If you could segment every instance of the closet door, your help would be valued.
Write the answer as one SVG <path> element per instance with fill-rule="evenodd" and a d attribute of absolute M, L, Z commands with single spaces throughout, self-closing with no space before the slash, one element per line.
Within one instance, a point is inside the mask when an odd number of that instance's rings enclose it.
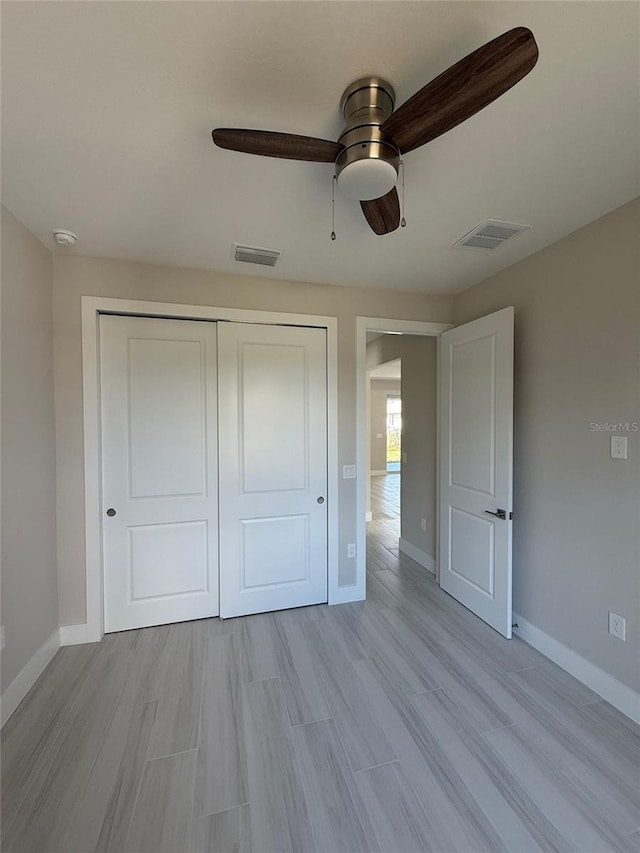
<path fill-rule="evenodd" d="M 225 617 L 308 605 L 327 601 L 327 397 L 326 332 L 322 329 L 226 323 L 218 323 L 220 495 L 220 570 L 221 616 Z"/>
<path fill-rule="evenodd" d="M 214 616 L 218 614 L 217 352 L 215 323 L 138 317 L 102 316 L 100 322 L 100 359 L 102 440 L 104 615 L 106 632 Z"/>

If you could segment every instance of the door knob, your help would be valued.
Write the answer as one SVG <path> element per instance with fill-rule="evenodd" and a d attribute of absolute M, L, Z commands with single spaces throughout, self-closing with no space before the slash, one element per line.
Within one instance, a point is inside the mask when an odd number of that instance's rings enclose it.
<path fill-rule="evenodd" d="M 324 503 L 324 499 L 325 500 L 323 496 L 319 496 L 317 499 L 317 503 L 320 504 Z"/>
<path fill-rule="evenodd" d="M 107 516 L 112 517 L 114 517 L 116 514 L 116 510 L 113 508 L 108 508 L 106 512 Z"/>
<path fill-rule="evenodd" d="M 500 519 L 505 520 L 506 520 L 506 511 L 502 509 L 499 509 L 495 512 L 494 512 L 487 510 L 484 511 L 485 513 L 490 514 Z"/>

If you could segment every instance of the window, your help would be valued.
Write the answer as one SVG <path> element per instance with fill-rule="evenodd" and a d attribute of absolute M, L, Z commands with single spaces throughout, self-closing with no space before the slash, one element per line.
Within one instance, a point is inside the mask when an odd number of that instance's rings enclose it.
<path fill-rule="evenodd" d="M 396 463 L 400 463 L 401 457 L 401 399 L 398 397 L 387 397 L 387 465 Z"/>

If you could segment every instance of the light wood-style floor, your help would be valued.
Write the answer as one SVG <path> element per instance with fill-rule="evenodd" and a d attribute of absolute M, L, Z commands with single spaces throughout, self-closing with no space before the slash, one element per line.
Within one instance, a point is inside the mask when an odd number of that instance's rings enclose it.
<path fill-rule="evenodd" d="M 116 851 L 186 853 L 190 851 L 370 853 L 577 851 L 640 851 L 640 728 L 518 639 L 504 640 L 440 590 L 426 571 L 397 553 L 398 519 L 392 501 L 399 477 L 391 475 L 375 486 L 378 502 L 368 539 L 368 602 L 330 608 L 321 606 L 220 622 L 216 619 L 109 635 L 101 644 L 63 648 L 3 730 L 2 787 L 3 853 L 14 851 Z"/>
<path fill-rule="evenodd" d="M 372 518 L 374 522 L 384 521 L 389 522 L 384 528 L 385 533 L 395 538 L 396 544 L 400 534 L 400 510 L 401 473 L 384 474 L 371 477 L 371 504 Z M 369 543 L 372 543 L 378 531 L 378 526 L 368 525 L 368 531 Z"/>

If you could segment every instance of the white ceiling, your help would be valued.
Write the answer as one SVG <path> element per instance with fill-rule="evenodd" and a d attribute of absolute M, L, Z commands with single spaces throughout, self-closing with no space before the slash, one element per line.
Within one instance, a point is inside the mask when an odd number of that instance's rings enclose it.
<path fill-rule="evenodd" d="M 460 291 L 640 194 L 638 35 L 639 3 L 614 2 L 249 2 L 2 2 L 2 143 L 4 204 L 50 247 L 52 227 L 70 228 L 81 235 L 77 253 L 296 280 L 446 293 Z M 395 86 L 399 105 L 426 82 L 470 51 L 517 24 L 533 29 L 541 56 L 532 73 L 496 102 L 454 130 L 406 157 L 406 228 L 379 238 L 364 223 L 358 203 L 336 198 L 336 242 L 330 241 L 332 166 L 252 157 L 214 148 L 209 133 L 214 126 L 244 126 L 336 138 L 342 126 L 338 104 L 345 85 L 365 74 L 383 75 Z M 493 253 L 450 248 L 454 241 L 487 216 L 534 226 Z M 279 249 L 285 253 L 274 271 L 231 261 L 232 242 Z"/>

